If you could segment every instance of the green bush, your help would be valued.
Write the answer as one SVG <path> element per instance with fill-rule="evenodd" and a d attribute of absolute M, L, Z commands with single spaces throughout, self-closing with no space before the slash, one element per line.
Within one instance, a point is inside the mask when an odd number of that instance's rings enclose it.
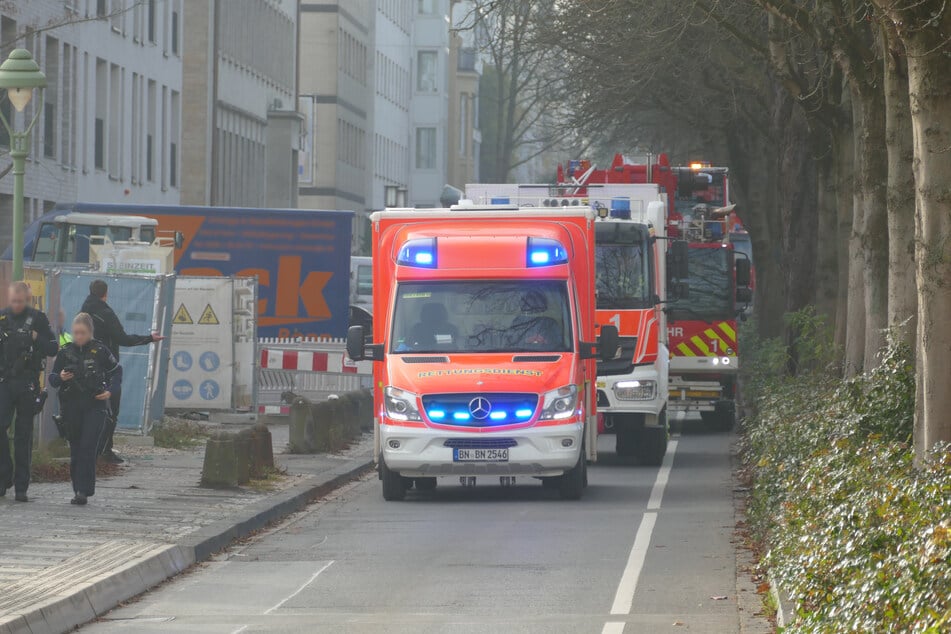
<path fill-rule="evenodd" d="M 926 466 L 914 468 L 910 446 L 915 389 L 914 370 L 906 347 L 891 339 L 878 368 L 862 376 L 846 381 L 839 379 L 825 359 L 800 355 L 800 361 L 808 357 L 811 370 L 789 378 L 779 371 L 757 376 L 746 396 L 754 401 L 753 414 L 745 421 L 747 434 L 747 461 L 754 480 L 749 509 L 751 527 L 767 549 L 766 563 L 795 604 L 798 618 L 785 632 L 951 632 L 951 455 L 948 447 L 937 448 Z M 823 330 L 799 326 L 799 349 L 821 353 L 825 348 L 820 341 Z M 776 342 L 766 342 L 759 356 L 775 356 Z"/>

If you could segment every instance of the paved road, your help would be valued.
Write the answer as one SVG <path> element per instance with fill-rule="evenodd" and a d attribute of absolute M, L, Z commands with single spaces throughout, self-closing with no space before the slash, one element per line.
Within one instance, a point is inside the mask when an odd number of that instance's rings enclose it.
<path fill-rule="evenodd" d="M 375 477 L 351 485 L 271 531 L 85 628 L 88 632 L 339 632 L 536 632 L 540 633 L 739 632 L 741 619 L 736 600 L 736 561 L 731 539 L 734 522 L 728 435 L 709 434 L 692 425 L 671 440 L 672 454 L 659 469 L 618 464 L 611 454 L 589 471 L 590 485 L 582 502 L 563 501 L 531 479 L 516 488 L 502 489 L 497 480 L 481 482 L 475 489 L 465 489 L 444 478 L 435 494 L 413 494 L 403 503 L 384 503 Z"/>

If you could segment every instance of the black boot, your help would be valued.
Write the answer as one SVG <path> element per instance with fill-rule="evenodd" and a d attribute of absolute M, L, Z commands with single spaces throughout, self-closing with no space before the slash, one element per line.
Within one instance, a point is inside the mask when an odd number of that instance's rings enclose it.
<path fill-rule="evenodd" d="M 24 491 L 23 493 L 17 492 L 15 495 L 15 500 L 18 502 L 28 502 L 29 500 L 27 495 Z"/>
<path fill-rule="evenodd" d="M 87 496 L 76 491 L 74 498 L 70 502 L 71 504 L 76 505 L 87 505 Z"/>

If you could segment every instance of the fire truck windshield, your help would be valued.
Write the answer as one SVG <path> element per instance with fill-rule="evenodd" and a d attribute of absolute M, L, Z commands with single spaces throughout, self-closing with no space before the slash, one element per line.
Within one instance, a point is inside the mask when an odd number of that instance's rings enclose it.
<path fill-rule="evenodd" d="M 598 309 L 638 309 L 653 307 L 651 281 L 651 246 L 647 230 L 643 225 L 621 222 L 597 222 L 596 227 L 596 284 Z"/>
<path fill-rule="evenodd" d="M 570 352 L 573 348 L 570 309 L 566 282 L 543 280 L 493 281 L 411 282 L 401 283 L 398 287 L 393 320 L 391 353 L 419 353 Z"/>
<path fill-rule="evenodd" d="M 689 220 L 689 216 L 697 205 L 705 205 L 712 209 L 726 206 L 730 203 L 726 199 L 725 175 L 718 171 L 695 171 L 680 169 L 678 173 L 678 187 L 675 199 L 675 209 Z"/>
<path fill-rule="evenodd" d="M 731 250 L 718 245 L 710 247 L 699 247 L 691 245 L 689 252 L 689 277 L 686 281 L 689 285 L 688 297 L 670 302 L 668 314 L 671 320 L 730 319 L 734 317 L 733 279 L 731 261 Z"/>

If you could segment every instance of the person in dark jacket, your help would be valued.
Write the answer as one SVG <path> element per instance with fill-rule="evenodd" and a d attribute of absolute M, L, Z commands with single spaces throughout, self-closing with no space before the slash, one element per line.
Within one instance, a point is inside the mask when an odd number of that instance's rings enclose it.
<path fill-rule="evenodd" d="M 94 328 L 93 337 L 109 349 L 115 358 L 119 359 L 119 348 L 147 345 L 165 338 L 154 332 L 149 335 L 137 335 L 127 334 L 113 309 L 107 304 L 108 286 L 104 280 L 98 279 L 90 283 L 89 289 L 90 293 L 82 305 L 81 311 L 91 316 Z M 106 462 L 119 463 L 124 461 L 113 451 L 113 438 L 118 418 L 121 399 L 121 385 L 112 393 L 111 406 L 111 416 L 101 442 L 98 452 Z"/>
<path fill-rule="evenodd" d="M 88 497 L 95 495 L 96 455 L 100 439 L 105 432 L 107 421 L 111 418 L 109 407 L 111 394 L 121 383 L 121 368 L 111 351 L 103 344 L 93 339 L 93 320 L 87 313 L 80 313 L 73 319 L 72 330 L 73 341 L 65 345 L 56 356 L 49 378 L 50 385 L 58 389 L 63 424 L 70 447 L 70 472 L 74 494 L 71 504 L 86 505 Z"/>
<path fill-rule="evenodd" d="M 30 306 L 31 292 L 26 282 L 19 281 L 10 285 L 8 292 L 8 307 L 0 312 L 0 497 L 4 496 L 8 488 L 15 487 L 15 500 L 22 502 L 28 501 L 27 492 L 30 479 L 34 420 L 40 396 L 39 378 L 46 358 L 56 354 L 58 346 L 46 315 Z M 14 421 L 14 461 L 11 460 L 8 442 L 8 429 Z"/>

